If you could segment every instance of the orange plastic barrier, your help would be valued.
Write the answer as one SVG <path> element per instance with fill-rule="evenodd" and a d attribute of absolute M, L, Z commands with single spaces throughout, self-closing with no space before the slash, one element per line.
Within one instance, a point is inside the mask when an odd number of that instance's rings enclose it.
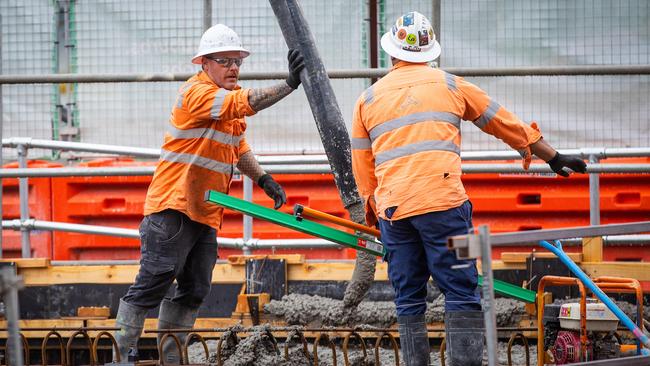
<path fill-rule="evenodd" d="M 589 187 L 587 175 L 574 175 L 568 179 L 549 174 L 524 175 L 520 174 L 465 174 L 462 179 L 474 206 L 474 225 L 489 224 L 492 232 L 516 231 L 589 225 Z M 141 220 L 144 201 L 150 177 L 77 177 L 52 179 L 53 195 L 52 201 L 54 221 L 137 228 Z M 602 174 L 600 180 L 601 223 L 606 224 L 648 220 L 650 216 L 650 174 Z M 348 219 L 348 215 L 341 202 L 331 174 L 278 175 L 274 178 L 286 189 L 288 203 L 281 210 L 291 215 L 294 204 L 298 203 L 335 216 Z M 58 232 L 54 236 L 54 259 L 134 259 L 139 257 L 139 240 Z M 261 239 L 295 239 L 312 237 L 255 218 L 253 222 L 253 237 Z M 307 249 L 265 250 L 258 253 L 302 253 L 308 258 L 344 259 L 355 257 L 356 251 L 349 249 Z M 650 261 L 650 254 L 641 247 L 605 247 L 605 260 L 639 260 Z M 226 209 L 219 237 L 241 238 L 243 233 L 242 215 Z M 80 166 L 131 166 L 144 164 L 130 159 L 99 159 Z M 272 207 L 272 200 L 254 183 L 253 202 Z M 650 163 L 650 158 L 608 159 L 603 163 Z M 232 183 L 230 195 L 243 198 L 241 178 Z M 240 250 L 220 248 L 220 258 L 232 254 L 241 254 Z M 495 259 L 500 258 L 500 251 L 495 248 Z"/>
<path fill-rule="evenodd" d="M 550 175 L 484 174 L 469 174 L 463 176 L 463 182 L 474 205 L 475 218 L 478 222 L 491 224 L 491 231 L 513 231 L 585 225 L 589 225 L 589 184 L 587 175 L 572 175 L 569 179 Z M 601 222 L 605 224 L 646 220 L 650 211 L 650 174 L 601 174 L 600 179 L 600 192 Z M 650 163 L 650 157 L 641 159 L 607 159 L 604 164 L 622 163 Z"/>
<path fill-rule="evenodd" d="M 47 221 L 51 221 L 51 177 L 28 178 L 28 189 L 29 195 L 28 199 L 29 213 L 30 218 Z M 19 182 L 17 178 L 2 179 L 2 220 L 20 219 Z M 31 257 L 52 258 L 52 233 L 48 231 L 30 231 Z M 6 258 L 21 258 L 21 231 L 3 230 L 2 235 L 2 255 Z M 42 160 L 28 160 L 27 164 L 28 168 L 40 168 L 61 167 L 63 165 Z M 7 169 L 18 168 L 18 162 L 13 162 L 2 166 Z"/>
<path fill-rule="evenodd" d="M 151 176 L 109 176 L 105 177 L 64 177 L 52 179 L 53 195 L 52 199 L 53 209 L 53 221 L 137 229 L 143 216 L 144 199 L 151 180 Z M 53 260 L 114 259 L 137 259 L 140 255 L 140 243 L 138 239 L 124 238 L 102 235 L 91 235 L 58 231 L 54 233 L 54 243 Z M 79 167 L 107 167 L 155 165 L 155 162 L 138 162 L 131 159 L 104 158 L 78 164 Z"/>
<path fill-rule="evenodd" d="M 141 221 L 146 192 L 152 177 L 70 177 L 68 178 L 53 178 L 52 183 L 55 194 L 52 201 L 54 221 L 137 229 Z M 53 259 L 58 260 L 110 259 L 137 259 L 140 255 L 140 242 L 136 239 L 62 232 L 55 232 Z M 329 213 L 343 217 L 347 214 L 340 202 L 332 175 L 278 175 L 274 178 L 279 180 L 287 192 L 288 203 L 282 210 L 290 214 L 294 203 L 300 203 L 324 209 Z M 310 259 L 341 259 L 354 258 L 355 254 L 354 250 L 341 247 L 328 249 L 313 249 L 255 250 L 256 254 L 285 254 L 296 253 L 303 254 Z M 299 233 L 262 220 L 254 220 L 253 238 L 266 239 L 293 238 L 314 238 L 305 234 Z M 243 220 L 242 215 L 227 209 L 224 215 L 224 223 L 218 235 L 224 237 L 241 238 L 243 233 Z M 130 159 L 116 159 L 109 158 L 90 161 L 78 165 L 87 167 L 108 166 L 135 166 L 144 164 Z M 270 206 L 274 203 L 258 186 L 254 184 L 254 202 Z M 237 197 L 243 197 L 242 182 L 239 178 L 233 182 L 230 193 Z M 218 255 L 223 258 L 233 254 L 241 254 L 241 250 L 221 247 Z"/>

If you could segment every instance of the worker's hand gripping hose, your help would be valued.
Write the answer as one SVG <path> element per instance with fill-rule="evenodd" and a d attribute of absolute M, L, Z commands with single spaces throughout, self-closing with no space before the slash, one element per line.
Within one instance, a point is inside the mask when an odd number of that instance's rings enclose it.
<path fill-rule="evenodd" d="M 292 88 L 296 90 L 301 83 L 300 72 L 305 68 L 304 60 L 302 55 L 298 49 L 290 49 L 288 53 L 289 71 L 289 75 L 286 80 L 286 83 Z"/>

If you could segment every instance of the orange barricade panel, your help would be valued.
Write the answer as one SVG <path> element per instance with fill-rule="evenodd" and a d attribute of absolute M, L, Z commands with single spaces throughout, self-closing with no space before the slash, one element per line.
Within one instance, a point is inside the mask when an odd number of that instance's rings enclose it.
<path fill-rule="evenodd" d="M 93 225 L 108 226 L 133 229 L 137 229 L 142 219 L 146 192 L 151 180 L 151 176 L 111 176 L 107 177 L 65 177 L 52 179 L 53 193 L 53 221 Z M 92 235 L 57 231 L 54 235 L 54 260 L 115 259 L 137 259 L 140 255 L 140 243 L 138 239 L 125 238 L 103 235 Z M 78 167 L 94 167 L 155 165 L 155 162 L 137 162 L 132 159 L 99 159 L 79 164 Z"/>
<path fill-rule="evenodd" d="M 38 220 L 51 221 L 51 177 L 28 178 L 28 195 L 29 217 Z M 19 181 L 17 178 L 2 179 L 2 220 L 20 219 Z M 52 233 L 48 231 L 33 231 L 30 234 L 31 257 L 37 257 L 52 258 Z M 6 258 L 21 258 L 21 231 L 3 230 L 2 235 L 2 255 Z M 28 168 L 38 168 L 63 167 L 60 164 L 42 160 L 28 160 L 27 164 Z M 14 162 L 2 166 L 7 169 L 18 168 L 18 163 Z"/>
<path fill-rule="evenodd" d="M 568 179 L 549 174 L 465 174 L 463 181 L 474 207 L 474 225 L 489 224 L 492 232 L 503 232 L 581 226 L 589 225 L 589 183 L 587 175 L 573 175 Z M 151 177 L 85 177 L 53 178 L 51 195 L 52 221 L 112 226 L 136 229 L 141 221 L 145 196 Z M 606 224 L 648 220 L 650 216 L 650 174 L 602 174 L 600 178 L 601 223 Z M 292 215 L 293 205 L 297 203 L 338 217 L 349 218 L 342 204 L 332 174 L 277 174 L 273 177 L 285 188 L 288 203 L 280 210 Z M 139 240 L 103 236 L 56 232 L 53 237 L 53 259 L 139 259 Z M 296 239 L 313 237 L 256 218 L 253 222 L 253 237 L 260 239 Z M 311 259 L 321 258 L 338 259 L 355 258 L 355 250 L 340 248 L 314 249 L 266 250 L 259 253 L 300 253 Z M 49 178 L 30 179 L 30 189 L 35 190 L 30 196 L 30 207 L 33 218 L 50 219 L 49 212 L 50 202 L 37 195 L 39 183 Z M 17 180 L 6 179 L 3 183 L 6 194 L 3 200 L 4 219 L 18 218 Z M 219 236 L 240 239 L 243 234 L 243 219 L 241 214 L 227 209 Z M 605 260 L 650 260 L 640 247 L 610 249 L 605 247 Z M 79 166 L 137 166 L 156 162 L 143 163 L 128 159 L 96 159 Z M 272 208 L 273 201 L 254 183 L 253 202 Z M 650 158 L 608 159 L 602 163 L 650 163 Z M 234 179 L 229 194 L 242 199 L 242 179 Z M 240 250 L 220 248 L 220 257 L 241 253 Z M 18 234 L 18 232 L 5 232 L 5 237 Z M 495 259 L 499 258 L 501 252 L 495 248 Z M 20 253 L 20 245 L 12 244 Z"/>

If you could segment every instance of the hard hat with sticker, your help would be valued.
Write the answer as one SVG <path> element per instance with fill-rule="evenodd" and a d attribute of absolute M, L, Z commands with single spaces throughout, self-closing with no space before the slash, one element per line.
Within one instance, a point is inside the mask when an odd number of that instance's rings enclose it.
<path fill-rule="evenodd" d="M 417 40 L 417 38 L 415 34 L 408 34 L 408 36 L 406 38 L 406 42 L 411 45 L 415 44 L 415 43 Z"/>
<path fill-rule="evenodd" d="M 382 49 L 390 55 L 398 59 L 411 62 L 426 62 L 434 60 L 440 55 L 441 49 L 440 45 L 437 41 L 431 25 L 429 21 L 425 16 L 418 12 L 413 11 L 405 14 L 397 19 L 390 31 L 385 33 L 381 39 L 381 43 Z"/>

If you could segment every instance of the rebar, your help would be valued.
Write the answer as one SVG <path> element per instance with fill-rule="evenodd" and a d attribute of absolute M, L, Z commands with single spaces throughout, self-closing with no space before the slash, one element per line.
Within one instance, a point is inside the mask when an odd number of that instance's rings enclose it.
<path fill-rule="evenodd" d="M 530 366 L 530 355 L 529 346 L 527 338 L 523 335 L 524 334 L 519 332 L 517 333 L 513 333 L 510 337 L 507 348 L 508 366 L 512 366 L 512 360 L 511 349 L 514 342 L 519 337 L 522 341 L 523 345 L 525 349 L 526 359 L 526 366 Z"/>
<path fill-rule="evenodd" d="M 187 364 L 191 364 L 190 363 L 188 352 L 188 348 L 190 343 L 192 339 L 196 338 L 202 345 L 204 349 L 206 360 L 208 360 L 210 355 L 209 354 L 209 349 L 204 339 L 200 334 L 196 333 L 190 333 L 186 338 L 184 345 L 183 354 L 185 360 Z"/>
<path fill-rule="evenodd" d="M 47 344 L 49 340 L 52 336 L 56 336 L 58 338 L 61 364 L 62 366 L 66 366 L 66 360 L 65 356 L 66 356 L 65 348 L 61 334 L 56 331 L 57 330 L 52 330 L 47 334 L 42 343 L 41 350 L 41 359 L 44 366 L 48 364 L 47 351 Z M 117 360 L 119 363 L 119 354 Z"/>
<path fill-rule="evenodd" d="M 66 358 L 71 364 L 73 359 L 72 356 L 72 344 L 75 338 L 79 335 L 83 336 L 86 340 L 88 347 L 90 361 L 90 365 L 93 366 L 96 364 L 93 354 L 93 343 L 91 339 L 86 330 L 78 330 L 71 335 L 67 343 L 66 350 Z M 29 363 L 27 360 L 26 362 L 27 366 Z"/>
<path fill-rule="evenodd" d="M 104 331 L 100 331 L 95 338 L 92 343 L 91 350 L 91 359 L 93 359 L 97 362 L 99 362 L 99 358 L 97 352 L 99 341 L 102 337 L 108 338 L 112 343 L 113 349 L 115 350 L 114 354 L 116 355 L 116 362 L 120 362 L 121 358 L 118 345 L 116 340 L 110 332 Z"/>
<path fill-rule="evenodd" d="M 383 332 L 379 338 L 377 338 L 375 345 L 375 365 L 380 365 L 379 354 L 379 350 L 381 342 L 381 340 L 385 337 L 387 337 L 391 343 L 393 347 L 394 352 L 395 356 L 395 366 L 399 366 L 399 347 L 396 340 L 394 336 L 388 332 Z"/>
<path fill-rule="evenodd" d="M 362 365 L 366 365 L 367 350 L 366 349 L 365 343 L 363 339 L 356 331 L 352 331 L 347 334 L 344 339 L 342 347 L 344 359 L 345 366 L 349 366 L 350 365 L 348 353 L 348 346 L 350 337 L 354 336 L 358 340 L 363 353 L 363 358 Z"/>
<path fill-rule="evenodd" d="M 346 328 L 280 326 L 265 328 L 266 335 L 270 340 L 276 353 L 281 354 L 273 332 L 287 332 L 284 344 L 284 359 L 289 361 L 289 351 L 292 346 L 302 344 L 301 348 L 306 357 L 318 365 L 318 348 L 324 344 L 332 350 L 332 360 L 336 365 L 337 356 L 335 338 L 329 333 L 346 333 L 341 336 L 344 365 L 350 366 L 350 338 L 356 338 L 363 354 L 362 364 L 367 364 L 367 340 L 374 339 L 375 365 L 380 365 L 380 349 L 384 338 L 388 340 L 395 357 L 395 366 L 399 366 L 399 344 L 394 334 L 399 330 L 392 328 L 382 328 L 364 327 Z M 116 327 L 32 327 L 21 329 L 25 331 L 48 331 L 41 344 L 41 365 L 48 365 L 48 351 L 52 349 L 51 338 L 56 338 L 62 366 L 70 366 L 73 359 L 73 341 L 80 336 L 85 339 L 89 352 L 89 365 L 98 365 L 100 361 L 99 346 L 102 338 L 110 340 L 112 349 L 117 349 L 117 343 L 111 332 L 120 330 Z M 207 361 L 211 356 L 206 340 L 200 333 L 222 333 L 218 340 L 216 354 L 216 364 L 224 366 L 224 341 L 233 340 L 232 345 L 236 346 L 241 341 L 237 333 L 251 333 L 259 330 L 259 326 L 246 328 L 240 326 L 236 328 L 220 328 L 145 330 L 144 333 L 153 334 L 164 333 L 157 347 L 160 366 L 165 364 L 162 346 L 171 338 L 181 353 L 181 364 L 190 364 L 189 351 L 190 343 L 197 341 L 202 345 Z M 525 348 L 527 361 L 530 353 L 527 340 L 522 332 L 538 330 L 536 327 L 501 327 L 497 331 L 517 332 L 511 336 L 508 346 L 508 356 L 510 360 L 511 345 L 516 338 L 521 338 Z M 22 341 L 25 364 L 29 365 L 30 348 L 26 337 L 20 332 L 19 337 Z M 441 363 L 445 366 L 445 356 L 446 342 L 443 338 L 440 348 Z M 311 353 L 305 332 L 319 333 L 312 335 L 314 342 Z M 427 332 L 443 332 L 445 328 L 437 327 L 427 328 Z M 188 333 L 186 340 L 182 343 L 176 333 Z M 59 332 L 73 332 L 67 338 Z M 124 362 L 117 353 L 115 362 Z M 90 337 L 89 332 L 98 332 L 94 338 Z M 3 364 L 14 364 L 6 358 Z M 361 333 L 371 333 L 364 338 Z M 69 339 L 64 346 L 64 337 Z"/>
<path fill-rule="evenodd" d="M 314 364 L 317 365 L 319 364 L 318 359 L 318 346 L 321 340 L 326 340 L 328 343 L 332 352 L 332 357 L 333 365 L 337 365 L 336 356 L 336 346 L 326 333 L 320 333 L 316 338 L 314 341 L 313 348 Z"/>

